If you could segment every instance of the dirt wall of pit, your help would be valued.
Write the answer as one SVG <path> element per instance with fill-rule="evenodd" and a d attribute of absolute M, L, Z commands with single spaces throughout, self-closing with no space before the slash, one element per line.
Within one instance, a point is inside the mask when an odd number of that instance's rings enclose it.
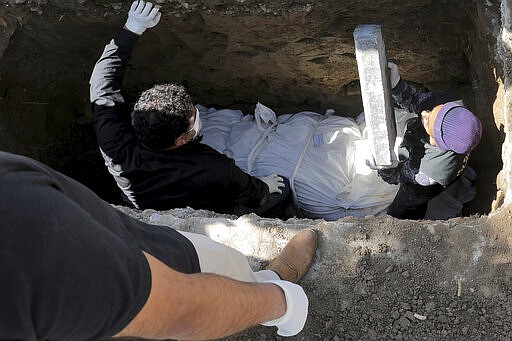
<path fill-rule="evenodd" d="M 321 112 L 333 107 L 339 115 L 353 116 L 362 111 L 352 32 L 361 23 L 378 23 L 382 25 L 389 59 L 397 63 L 403 78 L 432 89 L 449 89 L 459 92 L 484 124 L 483 142 L 473 153 L 470 164 L 478 173 L 478 198 L 467 207 L 466 214 L 490 212 L 504 202 L 509 170 L 498 176 L 503 167 L 502 150 L 509 127 L 504 109 L 506 101 L 509 46 L 503 43 L 503 31 L 509 28 L 509 1 L 455 1 L 433 0 L 399 1 L 285 1 L 192 1 L 158 0 L 164 14 L 159 26 L 146 32 L 138 44 L 125 80 L 126 97 L 130 102 L 143 90 L 157 82 L 180 82 L 187 86 L 197 103 L 240 109 L 252 114 L 256 102 L 260 101 L 280 113 L 310 110 Z M 79 180 L 110 201 L 118 200 L 119 193 L 103 164 L 95 143 L 88 94 L 88 82 L 92 68 L 106 43 L 124 23 L 130 2 L 35 0 L 1 0 L 0 9 L 0 148 L 34 157 Z"/>

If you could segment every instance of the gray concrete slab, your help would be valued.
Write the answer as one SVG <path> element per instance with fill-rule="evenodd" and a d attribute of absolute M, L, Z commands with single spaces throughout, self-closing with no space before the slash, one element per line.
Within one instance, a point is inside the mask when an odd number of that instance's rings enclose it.
<path fill-rule="evenodd" d="M 372 145 L 373 161 L 375 165 L 384 168 L 392 167 L 396 165 L 396 156 L 394 152 L 394 144 L 396 137 L 396 132 L 394 115 L 389 78 L 386 53 L 384 41 L 382 37 L 382 30 L 380 25 L 366 24 L 357 26 L 353 34 L 361 88 L 362 98 L 369 139 Z"/>

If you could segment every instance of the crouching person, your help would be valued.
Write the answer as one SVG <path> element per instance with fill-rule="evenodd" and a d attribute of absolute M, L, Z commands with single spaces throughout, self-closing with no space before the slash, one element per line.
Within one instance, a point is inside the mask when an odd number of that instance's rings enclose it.
<path fill-rule="evenodd" d="M 241 215 L 252 212 L 262 216 L 274 217 L 283 216 L 292 202 L 289 187 L 284 179 L 276 174 L 259 177 L 255 177 L 245 172 L 236 165 L 234 160 L 201 143 L 201 126 L 200 113 L 185 88 L 177 84 L 158 84 L 142 93 L 132 109 L 126 104 L 122 84 L 135 45 L 145 31 L 156 26 L 160 22 L 161 15 L 159 7 L 144 1 L 133 1 L 125 25 L 105 47 L 101 56 L 95 65 L 90 80 L 90 99 L 92 103 L 93 122 L 98 144 L 107 167 L 122 191 L 122 201 L 134 208 L 164 210 L 189 206 L 195 209 L 205 209 L 217 212 Z"/>
<path fill-rule="evenodd" d="M 479 143 L 482 133 L 482 125 L 478 118 L 470 111 L 458 102 L 460 97 L 452 93 L 441 91 L 426 92 L 411 85 L 400 78 L 397 67 L 394 63 L 389 63 L 391 73 L 392 93 L 396 104 L 412 113 L 416 113 L 418 117 L 410 119 L 407 123 L 403 141 L 399 147 L 399 162 L 396 168 L 378 170 L 379 176 L 388 183 L 400 185 L 397 195 L 388 209 L 387 213 L 393 217 L 405 219 L 421 219 L 425 216 L 429 200 L 441 193 L 445 188 L 451 184 L 463 173 L 471 152 Z"/>

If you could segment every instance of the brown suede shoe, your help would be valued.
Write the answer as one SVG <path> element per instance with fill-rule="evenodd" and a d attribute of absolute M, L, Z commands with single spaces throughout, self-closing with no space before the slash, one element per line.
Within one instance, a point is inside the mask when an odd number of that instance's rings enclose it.
<path fill-rule="evenodd" d="M 279 255 L 270 262 L 266 269 L 271 270 L 277 273 L 281 279 L 295 283 L 302 278 L 309 268 L 313 260 L 317 247 L 317 243 L 318 237 L 316 232 L 312 229 L 305 229 L 297 233 L 286 245 Z"/>

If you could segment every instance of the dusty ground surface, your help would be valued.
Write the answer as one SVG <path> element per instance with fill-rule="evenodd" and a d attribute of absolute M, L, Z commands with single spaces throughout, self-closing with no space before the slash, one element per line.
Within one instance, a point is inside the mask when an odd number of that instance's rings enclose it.
<path fill-rule="evenodd" d="M 510 340 L 512 324 L 512 206 L 490 216 L 461 218 L 448 221 L 401 221 L 387 217 L 369 217 L 357 220 L 348 218 L 333 222 L 319 220 L 291 219 L 285 221 L 260 218 L 254 215 L 243 216 L 239 218 L 219 215 L 210 212 L 185 209 L 157 212 L 152 210 L 138 211 L 121 208 L 131 215 L 146 222 L 155 222 L 155 213 L 160 215 L 160 224 L 167 224 L 182 230 L 205 234 L 218 241 L 234 247 L 247 255 L 254 270 L 258 270 L 277 254 L 297 230 L 308 227 L 316 229 L 320 236 L 319 248 L 312 268 L 301 282 L 310 299 L 310 315 L 303 332 L 289 340 Z M 284 339 L 277 336 L 273 328 L 259 326 L 225 340 L 273 340 Z"/>

